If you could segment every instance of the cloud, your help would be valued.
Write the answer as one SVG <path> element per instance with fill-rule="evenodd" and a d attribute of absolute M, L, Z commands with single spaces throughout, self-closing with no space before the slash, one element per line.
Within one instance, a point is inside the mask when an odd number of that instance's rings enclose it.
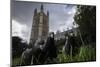
<path fill-rule="evenodd" d="M 47 8 L 50 12 L 49 25 L 50 31 L 52 31 L 56 32 L 57 30 L 62 31 L 67 30 L 67 28 L 71 28 L 73 24 L 74 20 L 74 18 L 73 18 L 76 12 L 76 6 L 74 5 L 67 5 L 63 4 L 65 5 L 61 4 L 60 5 L 58 4 L 52 4 L 54 5 L 49 5 L 47 6 L 51 8 Z M 53 7 L 53 8 L 52 9 L 52 7 Z"/>
<path fill-rule="evenodd" d="M 24 25 L 20 24 L 21 23 L 13 19 L 12 22 L 12 36 L 18 36 L 25 40 L 29 39 L 28 38 L 28 36 L 29 32 L 28 34 L 29 30 L 28 28 L 27 25 L 23 24 Z"/>
<path fill-rule="evenodd" d="M 20 36 L 28 41 L 29 41 L 31 31 L 32 23 L 33 23 L 34 9 L 37 8 L 39 13 L 41 4 L 42 3 L 30 2 L 14 1 L 12 4 L 12 24 L 13 28 L 12 31 L 13 31 L 12 35 L 16 35 Z M 47 3 L 43 3 L 44 7 L 44 11 L 46 14 L 48 10 L 49 12 L 49 31 L 52 32 L 52 31 L 55 32 L 58 30 L 63 31 L 67 29 L 68 27 L 71 28 L 72 26 L 72 24 L 74 20 L 73 18 L 75 14 L 76 10 L 76 5 L 66 4 L 57 4 Z"/>

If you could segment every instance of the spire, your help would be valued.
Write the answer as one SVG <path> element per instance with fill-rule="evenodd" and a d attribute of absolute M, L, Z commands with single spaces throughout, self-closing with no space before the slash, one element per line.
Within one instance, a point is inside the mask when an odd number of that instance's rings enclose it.
<path fill-rule="evenodd" d="M 37 8 L 35 8 L 34 13 L 35 16 L 37 13 Z"/>
<path fill-rule="evenodd" d="M 47 15 L 49 18 L 49 11 L 47 11 Z"/>
<path fill-rule="evenodd" d="M 43 4 L 41 4 L 41 11 L 45 10 L 44 9 Z"/>

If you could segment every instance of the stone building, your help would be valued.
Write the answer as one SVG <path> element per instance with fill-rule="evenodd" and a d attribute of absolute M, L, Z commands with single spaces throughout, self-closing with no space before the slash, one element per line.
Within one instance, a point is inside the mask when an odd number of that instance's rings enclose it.
<path fill-rule="evenodd" d="M 37 7 L 34 11 L 34 13 L 32 26 L 30 39 L 30 43 L 34 42 L 38 39 L 42 39 L 45 40 L 47 38 L 49 30 L 49 14 L 48 10 L 46 14 L 45 14 L 43 5 L 41 5 L 40 12 L 37 12 Z"/>
<path fill-rule="evenodd" d="M 61 32 L 57 32 L 55 35 L 55 40 L 65 39 L 67 33 L 68 34 L 73 33 L 76 37 L 78 33 L 78 28 L 73 28 L 71 29 L 70 29 L 66 31 Z"/>
<path fill-rule="evenodd" d="M 65 36 L 66 32 L 65 31 L 63 32 L 59 32 L 57 31 L 55 35 L 55 40 L 65 39 Z"/>

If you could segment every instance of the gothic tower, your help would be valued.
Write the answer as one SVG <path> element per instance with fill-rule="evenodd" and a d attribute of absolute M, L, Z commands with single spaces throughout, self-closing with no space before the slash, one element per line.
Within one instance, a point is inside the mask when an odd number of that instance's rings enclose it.
<path fill-rule="evenodd" d="M 36 40 L 41 38 L 41 39 L 45 40 L 47 37 L 49 30 L 49 12 L 47 10 L 47 14 L 44 13 L 44 9 L 43 5 L 41 5 L 40 12 L 37 12 L 37 9 L 34 10 L 34 13 L 32 26 L 30 39 L 30 43 L 37 41 Z"/>

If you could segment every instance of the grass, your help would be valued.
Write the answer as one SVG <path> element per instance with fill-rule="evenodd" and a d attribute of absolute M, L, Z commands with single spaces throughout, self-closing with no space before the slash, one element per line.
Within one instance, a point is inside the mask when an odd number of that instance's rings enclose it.
<path fill-rule="evenodd" d="M 93 47 L 89 45 L 88 46 L 84 46 L 80 47 L 79 52 L 78 54 L 72 57 L 68 55 L 63 54 L 65 53 L 58 54 L 57 58 L 57 60 L 58 58 L 60 63 L 64 63 L 67 62 L 65 63 L 72 62 L 81 62 L 94 61 L 96 60 L 96 51 L 95 47 Z"/>
<path fill-rule="evenodd" d="M 65 63 L 66 62 L 67 63 L 72 61 L 71 57 L 69 55 L 65 55 L 63 52 L 62 54 L 58 54 L 57 59 L 60 61 L 57 63 Z"/>
<path fill-rule="evenodd" d="M 76 62 L 82 62 L 80 61 L 84 62 L 91 61 L 95 61 L 96 59 L 96 48 L 91 46 L 92 45 L 87 45 L 89 46 L 81 46 L 79 49 L 79 53 L 72 57 L 68 55 L 67 55 L 62 52 L 59 53 L 56 59 L 57 61 L 57 63 L 63 63 Z M 12 64 L 16 66 L 16 65 L 20 65 L 20 58 L 15 58 L 14 57 L 13 62 Z"/>
<path fill-rule="evenodd" d="M 12 66 L 16 66 L 20 65 L 20 57 L 16 58 L 13 58 L 12 62 Z"/>
<path fill-rule="evenodd" d="M 89 45 L 90 46 L 84 46 L 80 48 L 80 51 L 78 61 L 92 61 L 96 60 L 96 49 L 93 47 Z"/>

